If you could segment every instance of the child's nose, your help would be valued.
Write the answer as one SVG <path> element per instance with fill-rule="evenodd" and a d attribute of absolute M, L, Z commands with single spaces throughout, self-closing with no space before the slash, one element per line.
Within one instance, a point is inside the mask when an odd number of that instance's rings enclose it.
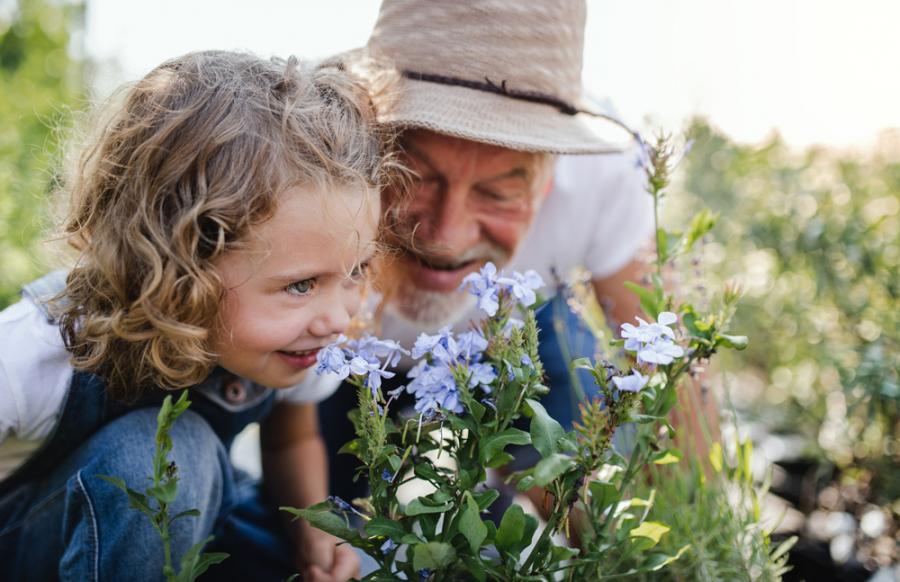
<path fill-rule="evenodd" d="M 340 334 L 346 331 L 355 312 L 352 301 L 346 296 L 347 292 L 343 290 L 338 290 L 329 294 L 327 298 L 323 298 L 321 309 L 312 322 L 309 329 L 311 334 L 321 337 L 327 337 Z"/>

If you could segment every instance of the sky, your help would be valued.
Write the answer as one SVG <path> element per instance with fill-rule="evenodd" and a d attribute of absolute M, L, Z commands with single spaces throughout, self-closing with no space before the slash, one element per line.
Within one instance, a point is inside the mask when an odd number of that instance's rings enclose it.
<path fill-rule="evenodd" d="M 802 147 L 812 144 L 860 148 L 871 145 L 883 129 L 900 128 L 900 76 L 895 72 L 900 51 L 900 1 L 881 0 L 588 0 L 583 78 L 586 90 L 593 96 L 610 99 L 621 116 L 630 123 L 679 131 L 692 115 L 703 115 L 738 141 L 758 142 L 777 130 L 789 144 Z M 101 95 L 122 82 L 134 80 L 163 60 L 195 49 L 245 49 L 258 54 L 318 58 L 363 45 L 377 16 L 377 0 L 158 0 L 152 3 L 134 0 L 87 0 L 85 47 L 87 55 L 100 63 L 94 82 Z"/>

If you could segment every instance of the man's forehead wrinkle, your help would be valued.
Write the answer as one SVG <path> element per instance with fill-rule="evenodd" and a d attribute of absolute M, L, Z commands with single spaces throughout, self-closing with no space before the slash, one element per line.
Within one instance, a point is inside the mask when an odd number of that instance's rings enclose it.
<path fill-rule="evenodd" d="M 431 155 L 409 139 L 405 147 L 409 155 L 425 164 L 432 170 L 441 173 L 445 178 L 450 174 L 455 177 L 469 176 L 473 181 L 484 182 L 490 182 L 510 178 L 521 179 L 526 182 L 530 182 L 532 174 L 529 164 L 519 165 L 507 171 L 500 170 L 497 174 L 482 176 L 478 175 L 478 170 L 485 165 L 485 160 L 495 161 L 509 153 L 515 156 L 518 152 L 509 152 L 486 148 L 481 144 L 459 140 L 450 141 L 443 146 L 447 151 L 438 157 Z M 501 159 L 501 163 L 506 160 Z"/>

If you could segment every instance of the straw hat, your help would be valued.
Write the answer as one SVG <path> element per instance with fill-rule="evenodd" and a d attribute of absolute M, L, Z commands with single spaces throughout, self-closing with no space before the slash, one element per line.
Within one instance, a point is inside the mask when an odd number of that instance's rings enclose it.
<path fill-rule="evenodd" d="M 384 0 L 367 48 L 371 56 L 392 61 L 402 75 L 398 96 L 379 112 L 381 122 L 428 129 L 445 134 L 519 150 L 565 154 L 581 154 L 620 151 L 624 136 L 610 120 L 592 115 L 583 99 L 581 80 L 584 31 L 586 8 L 583 0 Z"/>

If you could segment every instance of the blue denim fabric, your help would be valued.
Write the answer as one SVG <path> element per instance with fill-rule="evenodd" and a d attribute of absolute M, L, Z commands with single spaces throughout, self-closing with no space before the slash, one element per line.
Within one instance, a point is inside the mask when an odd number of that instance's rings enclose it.
<path fill-rule="evenodd" d="M 42 480 L 0 502 L 0 512 L 14 512 L 0 533 L 0 544 L 7 552 L 0 564 L 0 578 L 7 580 L 162 580 L 163 551 L 161 539 L 144 515 L 128 507 L 127 498 L 119 489 L 100 479 L 98 475 L 113 475 L 124 479 L 131 488 L 143 490 L 150 475 L 156 425 L 156 409 L 141 409 L 125 415 L 106 425 Z M 170 509 L 172 515 L 190 508 L 200 509 L 202 516 L 179 519 L 171 527 L 171 545 L 174 565 L 190 546 L 212 534 L 217 536 L 210 551 L 228 551 L 233 556 L 203 579 L 224 580 L 235 579 L 282 580 L 291 574 L 290 552 L 273 507 L 263 501 L 256 485 L 234 472 L 223 444 L 201 416 L 189 410 L 172 427 L 173 448 L 171 457 L 179 467 L 179 495 Z"/>

